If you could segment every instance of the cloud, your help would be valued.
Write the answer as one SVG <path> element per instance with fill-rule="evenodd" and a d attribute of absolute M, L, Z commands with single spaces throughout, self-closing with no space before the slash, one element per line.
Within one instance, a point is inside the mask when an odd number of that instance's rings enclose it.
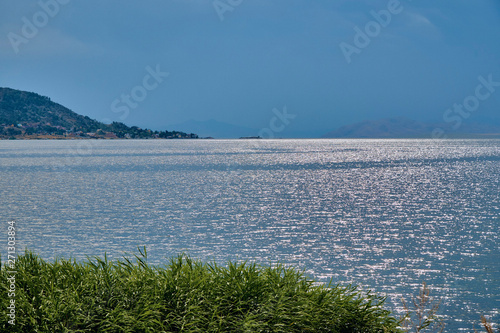
<path fill-rule="evenodd" d="M 433 24 L 431 22 L 428 18 L 421 14 L 413 12 L 408 12 L 407 15 L 408 22 L 408 26 L 413 27 L 417 29 L 422 29 L 426 30 L 433 29 L 438 30 L 436 26 Z"/>
<path fill-rule="evenodd" d="M 71 55 L 79 57 L 102 52 L 98 47 L 85 43 L 78 39 L 63 32 L 63 31 L 49 27 L 45 27 L 39 31 L 40 32 L 31 38 L 24 38 L 21 33 L 12 30 L 6 33 L 5 34 L 5 38 L 0 39 L 0 54 L 4 56 L 31 56 L 42 57 L 65 56 Z M 23 42 L 17 45 L 18 52 L 16 52 L 12 42 L 11 42 L 8 37 L 9 32 L 12 32 L 23 38 Z"/>
<path fill-rule="evenodd" d="M 416 35 L 420 37 L 423 37 L 427 40 L 440 40 L 443 38 L 443 34 L 441 30 L 436 25 L 432 23 L 428 16 L 420 12 L 412 11 L 410 9 L 406 9 L 403 15 L 404 21 L 404 25 L 410 34 Z"/>

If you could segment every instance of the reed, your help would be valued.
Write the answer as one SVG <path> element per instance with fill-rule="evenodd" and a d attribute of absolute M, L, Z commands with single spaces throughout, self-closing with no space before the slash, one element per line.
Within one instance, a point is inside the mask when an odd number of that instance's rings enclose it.
<path fill-rule="evenodd" d="M 437 313 L 440 305 L 440 301 L 434 301 L 434 299 L 430 297 L 430 289 L 424 281 L 417 297 L 412 297 L 411 303 L 412 309 L 408 306 L 406 301 L 402 299 L 403 304 L 405 311 L 405 315 L 400 321 L 405 332 L 413 332 L 417 333 L 424 332 L 435 332 L 440 333 L 444 331 L 444 323 L 441 317 Z"/>
<path fill-rule="evenodd" d="M 485 329 L 487 333 L 494 333 L 492 325 L 488 321 L 484 316 L 481 316 L 481 322 Z M 474 328 L 474 332 L 477 333 L 479 332 Z M 500 329 L 497 331 L 500 332 Z"/>
<path fill-rule="evenodd" d="M 9 325 L 6 313 L 0 317 L 0 332 L 19 332 L 368 332 L 400 332 L 399 323 L 384 306 L 385 299 L 370 293 L 361 293 L 355 286 L 321 285 L 306 277 L 302 271 L 279 264 L 272 267 L 245 262 L 229 262 L 224 266 L 213 263 L 203 263 L 183 254 L 172 258 L 162 267 L 148 265 L 146 249 L 139 249 L 139 253 L 130 258 L 111 261 L 106 256 L 88 258 L 83 262 L 67 259 L 59 259 L 49 263 L 30 251 L 18 256 L 16 264 L 16 315 L 15 326 Z M 0 271 L 0 287 L 2 295 L 0 302 L 1 314 L 6 312 L 8 298 L 3 296 L 7 291 L 7 269 L 3 266 Z"/>
<path fill-rule="evenodd" d="M 399 320 L 402 329 L 407 333 L 418 333 L 429 332 L 442 333 L 445 329 L 445 325 L 442 316 L 438 315 L 438 312 L 441 301 L 435 301 L 430 295 L 430 289 L 424 281 L 417 297 L 412 297 L 411 303 L 407 303 L 403 298 L 402 300 L 405 311 L 405 315 Z M 487 333 L 494 333 L 492 324 L 488 322 L 486 318 L 481 315 L 481 322 Z M 474 333 L 479 333 L 475 328 L 474 329 Z M 497 332 L 500 333 L 500 328 Z M 411 306 L 406 305 L 411 304 Z"/>

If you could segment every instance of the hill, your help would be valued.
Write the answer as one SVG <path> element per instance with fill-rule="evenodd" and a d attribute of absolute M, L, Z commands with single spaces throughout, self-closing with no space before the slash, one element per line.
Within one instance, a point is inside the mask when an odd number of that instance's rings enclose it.
<path fill-rule="evenodd" d="M 107 138 L 111 139 L 116 138 L 197 138 L 197 134 L 188 134 L 176 131 L 154 131 L 134 126 L 130 127 L 122 123 L 114 122 L 108 125 L 76 113 L 44 96 L 35 93 L 6 88 L 0 88 L 0 138 L 30 139 L 39 138 Z"/>
<path fill-rule="evenodd" d="M 435 137 L 464 138 L 481 138 L 500 137 L 500 126 L 489 124 L 474 122 L 464 122 L 461 127 L 456 130 L 449 124 L 443 123 L 433 123 L 421 122 L 404 118 L 391 118 L 389 119 L 370 120 L 343 126 L 322 136 L 324 138 L 431 138 Z M 438 129 L 438 133 L 432 134 L 436 129 Z"/>

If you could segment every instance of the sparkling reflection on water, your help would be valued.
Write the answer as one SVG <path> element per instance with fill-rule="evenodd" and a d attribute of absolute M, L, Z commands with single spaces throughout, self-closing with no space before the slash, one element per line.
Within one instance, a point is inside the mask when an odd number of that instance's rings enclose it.
<path fill-rule="evenodd" d="M 500 140 L 193 140 L 97 141 L 0 141 L 0 184 L 2 220 L 16 219 L 19 228 L 18 249 L 28 248 L 49 259 L 61 256 L 83 259 L 87 256 L 108 254 L 113 259 L 136 251 L 137 246 L 147 246 L 150 263 L 161 264 L 165 258 L 183 252 L 206 261 L 253 260 L 263 263 L 283 262 L 301 268 L 318 280 L 357 284 L 388 296 L 393 309 L 401 309 L 401 296 L 416 294 L 422 281 L 429 283 L 436 299 L 442 299 L 441 312 L 447 316 L 447 331 L 472 331 L 472 324 L 482 313 L 498 323 L 500 317 L 500 267 L 499 230 Z M 5 257 L 6 247 L 0 250 Z"/>

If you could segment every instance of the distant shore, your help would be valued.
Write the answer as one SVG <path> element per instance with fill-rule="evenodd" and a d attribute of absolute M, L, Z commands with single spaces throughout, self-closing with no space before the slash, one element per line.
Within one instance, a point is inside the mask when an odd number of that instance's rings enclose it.
<path fill-rule="evenodd" d="M 130 137 L 126 138 L 102 136 L 75 136 L 59 135 L 42 134 L 38 135 L 29 135 L 9 136 L 11 137 L 5 136 L 0 136 L 0 140 L 118 140 L 141 139 L 154 140 L 177 139 L 198 139 L 198 137 L 171 137 L 165 138 L 157 137 L 135 138 Z"/>

